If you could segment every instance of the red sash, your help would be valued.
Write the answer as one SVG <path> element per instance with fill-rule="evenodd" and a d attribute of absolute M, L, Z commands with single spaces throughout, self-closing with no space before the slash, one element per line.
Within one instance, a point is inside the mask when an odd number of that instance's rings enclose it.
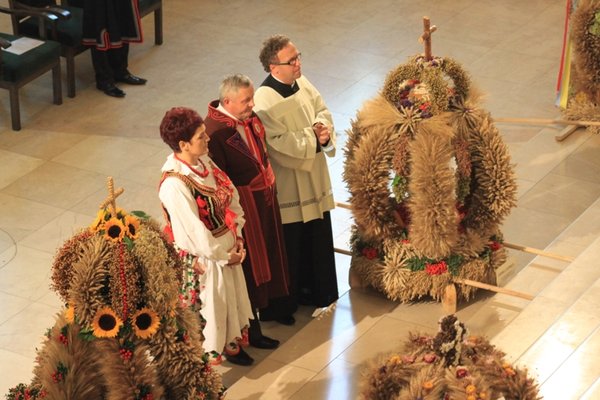
<path fill-rule="evenodd" d="M 271 273 L 269 265 L 268 255 L 259 216 L 253 194 L 253 192 L 264 191 L 265 196 L 268 204 L 273 204 L 275 193 L 275 177 L 270 164 L 264 170 L 251 181 L 249 185 L 242 186 L 238 186 L 238 192 L 240 197 L 240 201 L 247 216 L 244 228 L 246 245 L 251 263 L 253 275 L 256 285 L 258 286 L 271 280 Z"/>

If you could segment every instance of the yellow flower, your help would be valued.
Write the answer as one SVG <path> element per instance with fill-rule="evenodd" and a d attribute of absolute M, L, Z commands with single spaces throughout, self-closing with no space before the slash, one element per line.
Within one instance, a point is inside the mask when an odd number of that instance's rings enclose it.
<path fill-rule="evenodd" d="M 126 233 L 128 237 L 132 239 L 136 239 L 138 236 L 139 228 L 140 224 L 139 220 L 135 217 L 131 215 L 127 215 L 124 220 L 126 229 Z"/>
<path fill-rule="evenodd" d="M 102 226 L 103 226 L 105 213 L 104 210 L 99 210 L 95 219 L 92 223 L 89 228 L 92 233 L 95 233 L 103 229 Z"/>
<path fill-rule="evenodd" d="M 68 323 L 73 323 L 75 318 L 75 310 L 73 305 L 71 303 L 65 311 L 65 318 Z"/>
<path fill-rule="evenodd" d="M 104 225 L 105 233 L 104 235 L 105 239 L 110 240 L 114 242 L 118 242 L 122 240 L 125 234 L 125 228 L 119 219 L 113 217 L 107 221 L 106 221 Z"/>
<path fill-rule="evenodd" d="M 466 387 L 466 393 L 469 394 L 474 394 L 476 391 L 476 387 L 473 385 L 471 384 Z"/>
<path fill-rule="evenodd" d="M 145 307 L 140 310 L 133 315 L 132 320 L 133 325 L 135 333 L 139 338 L 144 339 L 151 337 L 152 335 L 156 333 L 160 325 L 160 320 L 158 316 L 154 311 L 150 309 Z"/>
<path fill-rule="evenodd" d="M 479 398 L 482 400 L 486 400 L 488 398 L 487 393 L 488 392 L 483 391 L 479 393 Z"/>
<path fill-rule="evenodd" d="M 476 396 L 474 395 L 468 395 L 466 398 L 466 400 L 477 400 Z"/>
<path fill-rule="evenodd" d="M 425 381 L 424 383 L 423 381 L 422 387 L 427 390 L 429 390 L 433 388 L 433 382 L 431 381 Z"/>
<path fill-rule="evenodd" d="M 118 333 L 120 329 L 124 322 L 118 317 L 114 311 L 107 307 L 103 307 L 97 311 L 95 316 L 92 322 L 92 327 L 94 336 L 101 338 L 110 338 L 115 337 Z"/>
<path fill-rule="evenodd" d="M 127 214 L 125 210 L 119 207 L 116 207 L 117 218 L 121 219 Z"/>

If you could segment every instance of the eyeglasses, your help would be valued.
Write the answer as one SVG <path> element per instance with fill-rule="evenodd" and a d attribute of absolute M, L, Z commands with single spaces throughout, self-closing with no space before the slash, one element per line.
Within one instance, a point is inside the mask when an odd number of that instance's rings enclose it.
<path fill-rule="evenodd" d="M 298 53 L 296 56 L 290 59 L 286 62 L 282 62 L 272 63 L 272 65 L 290 65 L 288 66 L 297 65 L 301 60 L 301 53 Z"/>

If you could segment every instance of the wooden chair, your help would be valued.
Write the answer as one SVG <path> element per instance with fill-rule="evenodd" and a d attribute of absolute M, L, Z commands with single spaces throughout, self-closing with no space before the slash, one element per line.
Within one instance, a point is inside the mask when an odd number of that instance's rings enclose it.
<path fill-rule="evenodd" d="M 154 15 L 155 44 L 160 46 L 163 42 L 163 27 L 162 0 L 139 0 L 139 6 L 140 16 L 143 17 L 151 13 L 155 14 Z"/>
<path fill-rule="evenodd" d="M 52 70 L 53 92 L 53 102 L 58 105 L 62 104 L 60 60 L 60 44 L 53 41 L 44 40 L 42 44 L 21 54 L 14 54 L 10 52 L 0 50 L 0 88 L 9 89 L 12 129 L 16 131 L 21 129 L 19 90 L 24 85 L 51 70 Z M 22 16 L 28 16 L 42 20 L 51 18 L 50 14 L 31 12 L 23 10 L 13 10 L 0 6 L 0 13 Z M 17 40 L 20 36 L 0 33 L 0 48 L 10 48 L 13 41 Z"/>
<path fill-rule="evenodd" d="M 11 9 L 23 9 L 49 13 L 53 16 L 52 23 L 41 23 L 36 19 L 30 19 L 19 16 L 12 16 L 13 34 L 39 38 L 42 33 L 51 39 L 61 43 L 61 56 L 65 58 L 67 75 L 67 95 L 74 98 L 76 94 L 75 69 L 75 56 L 90 48 L 82 44 L 83 11 L 81 7 L 83 4 L 83 0 L 61 0 L 59 6 L 55 0 L 8 0 Z M 155 36 L 155 45 L 163 44 L 162 0 L 139 0 L 139 8 L 141 18 L 154 12 Z"/>
<path fill-rule="evenodd" d="M 37 38 L 46 37 L 61 44 L 61 56 L 65 58 L 66 64 L 67 86 L 67 95 L 72 98 L 76 96 L 75 69 L 75 57 L 89 48 L 82 44 L 82 30 L 83 12 L 81 8 L 64 5 L 58 6 L 55 0 L 8 0 L 10 8 L 14 10 L 24 10 L 40 12 L 44 12 L 51 15 L 50 23 L 34 18 L 28 18 L 14 13 L 12 19 L 13 34 Z"/>

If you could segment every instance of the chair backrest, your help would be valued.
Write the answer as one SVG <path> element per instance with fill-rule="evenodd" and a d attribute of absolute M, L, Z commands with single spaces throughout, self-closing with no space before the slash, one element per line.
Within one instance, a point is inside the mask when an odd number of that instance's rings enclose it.
<path fill-rule="evenodd" d="M 37 7 L 44 8 L 42 7 L 52 6 L 56 5 L 56 1 L 52 0 L 8 0 L 8 4 L 10 9 L 23 9 L 27 7 Z M 19 15 L 11 14 L 11 22 L 14 34 L 20 34 L 19 23 L 22 20 L 30 17 Z"/>

